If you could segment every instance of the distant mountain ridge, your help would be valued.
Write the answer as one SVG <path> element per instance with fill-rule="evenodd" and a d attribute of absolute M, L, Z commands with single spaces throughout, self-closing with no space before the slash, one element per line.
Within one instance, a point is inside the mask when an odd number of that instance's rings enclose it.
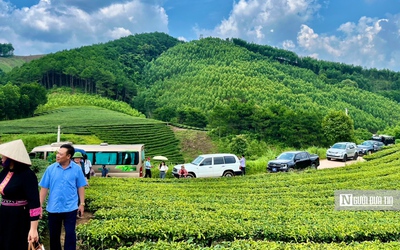
<path fill-rule="evenodd" d="M 17 55 L 9 57 L 0 57 L 0 69 L 4 72 L 6 73 L 10 71 L 15 67 L 18 67 L 23 65 L 23 64 L 42 57 L 45 56 L 44 54 L 42 55 L 37 55 L 21 56 L 17 56 Z"/>

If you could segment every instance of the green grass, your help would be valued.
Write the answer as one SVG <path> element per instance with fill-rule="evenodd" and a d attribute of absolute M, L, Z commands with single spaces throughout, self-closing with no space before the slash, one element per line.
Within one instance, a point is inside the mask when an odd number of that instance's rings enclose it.
<path fill-rule="evenodd" d="M 179 141 L 181 146 L 181 152 L 185 161 L 186 162 L 190 162 L 195 159 L 198 155 L 202 154 L 206 154 L 218 152 L 217 147 L 212 140 L 205 131 L 194 130 L 182 129 L 174 129 L 174 133 L 176 137 Z"/>
<path fill-rule="evenodd" d="M 25 60 L 21 59 L 22 58 L 10 57 L 0 57 L 0 69 L 6 73 L 12 70 L 12 68 L 21 66 L 22 65 L 25 63 Z"/>

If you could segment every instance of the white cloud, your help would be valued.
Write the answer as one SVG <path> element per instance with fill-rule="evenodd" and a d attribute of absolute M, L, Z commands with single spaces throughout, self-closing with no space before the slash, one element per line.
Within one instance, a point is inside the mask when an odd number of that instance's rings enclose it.
<path fill-rule="evenodd" d="M 208 30 L 196 28 L 197 37 L 201 35 L 206 36 L 219 37 L 223 38 L 238 37 L 250 41 L 263 44 L 277 44 L 289 39 L 295 39 L 297 33 L 300 25 L 312 19 L 320 7 L 317 0 L 240 0 L 236 3 L 234 3 L 233 8 L 228 18 L 221 21 L 221 23 L 212 30 Z"/>
<path fill-rule="evenodd" d="M 112 29 L 114 30 L 108 31 L 108 36 L 114 39 L 117 39 L 123 37 L 128 36 L 132 34 L 129 30 L 121 27 L 116 28 Z"/>
<path fill-rule="evenodd" d="M 138 0 L 120 1 L 102 1 L 102 8 L 95 8 L 94 4 L 89 5 L 85 2 L 91 2 L 93 1 L 70 0 L 42 0 L 36 5 L 19 9 L 12 8 L 12 6 L 0 0 L 0 37 L 5 37 L 6 42 L 12 43 L 15 49 L 15 54 L 20 55 L 39 53 L 40 54 L 58 51 L 63 49 L 67 49 L 104 42 L 132 34 L 157 31 L 162 32 L 168 32 L 168 17 L 162 6 L 153 3 L 148 4 L 149 1 Z"/>
<path fill-rule="evenodd" d="M 341 25 L 338 29 L 343 35 L 338 34 L 334 36 L 328 36 L 325 34 L 316 34 L 313 29 L 305 25 L 303 25 L 298 34 L 297 41 L 299 48 L 297 51 L 304 55 L 313 55 L 317 54 L 320 59 L 331 61 L 345 62 L 347 64 L 362 65 L 369 68 L 389 68 L 393 70 L 400 70 L 400 65 L 396 62 L 400 52 L 400 45 L 395 37 L 400 28 L 400 16 L 393 16 L 390 18 L 382 19 L 363 17 L 359 19 L 358 23 L 353 23 L 349 22 Z"/>
<path fill-rule="evenodd" d="M 189 41 L 184 37 L 181 36 L 177 38 L 178 40 L 186 42 Z"/>
<path fill-rule="evenodd" d="M 287 50 L 292 50 L 296 47 L 295 43 L 291 40 L 285 40 L 284 42 L 283 40 L 282 47 Z"/>
<path fill-rule="evenodd" d="M 338 30 L 344 32 L 346 34 L 350 34 L 355 30 L 356 26 L 355 24 L 351 22 L 347 22 L 347 23 L 341 25 Z"/>
<path fill-rule="evenodd" d="M 230 37 L 237 37 L 252 42 L 277 46 L 293 51 L 301 55 L 310 56 L 330 61 L 335 61 L 369 67 L 388 68 L 395 70 L 400 70 L 400 64 L 396 62 L 396 58 L 400 53 L 400 15 L 387 15 L 384 19 L 361 17 L 357 23 L 347 22 L 338 26 L 337 31 L 329 34 L 315 32 L 311 24 L 313 20 L 320 17 L 318 11 L 322 8 L 321 5 L 328 6 L 330 1 L 296 0 L 240 0 L 234 2 L 232 10 L 229 16 L 213 29 L 208 30 L 195 27 L 197 35 L 225 38 Z M 372 1 L 365 0 L 371 4 Z"/>

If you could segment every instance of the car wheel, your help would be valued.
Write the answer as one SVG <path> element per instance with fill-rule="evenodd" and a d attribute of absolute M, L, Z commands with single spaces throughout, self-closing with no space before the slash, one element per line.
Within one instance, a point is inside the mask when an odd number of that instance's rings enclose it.
<path fill-rule="evenodd" d="M 317 167 L 316 163 L 312 163 L 311 165 L 311 169 L 317 169 Z"/>
<path fill-rule="evenodd" d="M 188 173 L 186 177 L 187 178 L 196 178 L 196 176 L 192 173 Z"/>
<path fill-rule="evenodd" d="M 343 160 L 341 161 L 346 162 L 347 160 L 347 155 L 344 155 Z"/>
<path fill-rule="evenodd" d="M 327 160 L 330 161 L 332 159 L 328 157 L 327 156 Z"/>
<path fill-rule="evenodd" d="M 225 172 L 224 172 L 223 176 L 226 177 L 233 177 L 234 175 L 232 171 L 227 171 Z"/>
<path fill-rule="evenodd" d="M 294 172 L 295 170 L 295 169 L 291 167 L 289 168 L 288 168 L 287 172 Z"/>
<path fill-rule="evenodd" d="M 353 160 L 357 160 L 358 156 L 358 153 L 355 153 L 354 158 L 353 156 Z"/>

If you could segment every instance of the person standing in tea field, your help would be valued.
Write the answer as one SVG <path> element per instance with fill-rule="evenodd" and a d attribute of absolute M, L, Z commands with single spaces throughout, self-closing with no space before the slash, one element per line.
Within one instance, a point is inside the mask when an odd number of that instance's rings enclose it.
<path fill-rule="evenodd" d="M 39 198 L 38 181 L 36 175 L 31 169 L 31 161 L 22 140 L 16 140 L 0 145 L 0 152 L 3 170 L 0 173 L 0 191 L 1 195 L 0 218 L 0 250 L 26 250 L 28 247 L 28 242 L 38 242 L 38 221 L 42 211 Z"/>
<path fill-rule="evenodd" d="M 242 172 L 242 175 L 245 175 L 246 164 L 246 160 L 244 155 L 242 154 L 241 158 L 240 159 L 240 168 Z"/>
<path fill-rule="evenodd" d="M 166 174 L 168 170 L 168 166 L 166 165 L 164 161 L 163 160 L 159 166 L 160 176 L 161 179 L 165 179 Z"/>
<path fill-rule="evenodd" d="M 146 158 L 148 159 L 145 162 L 145 174 L 144 178 L 151 178 L 151 170 L 152 166 L 151 165 L 150 158 Z"/>
<path fill-rule="evenodd" d="M 40 195 L 40 203 L 43 205 L 48 193 L 49 195 L 46 209 L 48 212 L 48 223 L 50 235 L 50 250 L 62 250 L 60 240 L 62 224 L 64 224 L 65 233 L 64 250 L 76 250 L 76 224 L 77 214 L 83 217 L 85 202 L 85 192 L 86 180 L 82 171 L 81 166 L 72 161 L 72 157 L 79 158 L 75 155 L 75 151 L 74 147 L 68 144 L 64 144 L 58 149 L 56 157 L 56 162 L 48 166 L 39 184 L 41 186 Z"/>
<path fill-rule="evenodd" d="M 84 173 L 87 180 L 89 180 L 91 175 L 92 165 L 91 161 L 88 159 L 87 154 L 84 154 L 83 157 L 83 161 L 85 173 Z"/>

